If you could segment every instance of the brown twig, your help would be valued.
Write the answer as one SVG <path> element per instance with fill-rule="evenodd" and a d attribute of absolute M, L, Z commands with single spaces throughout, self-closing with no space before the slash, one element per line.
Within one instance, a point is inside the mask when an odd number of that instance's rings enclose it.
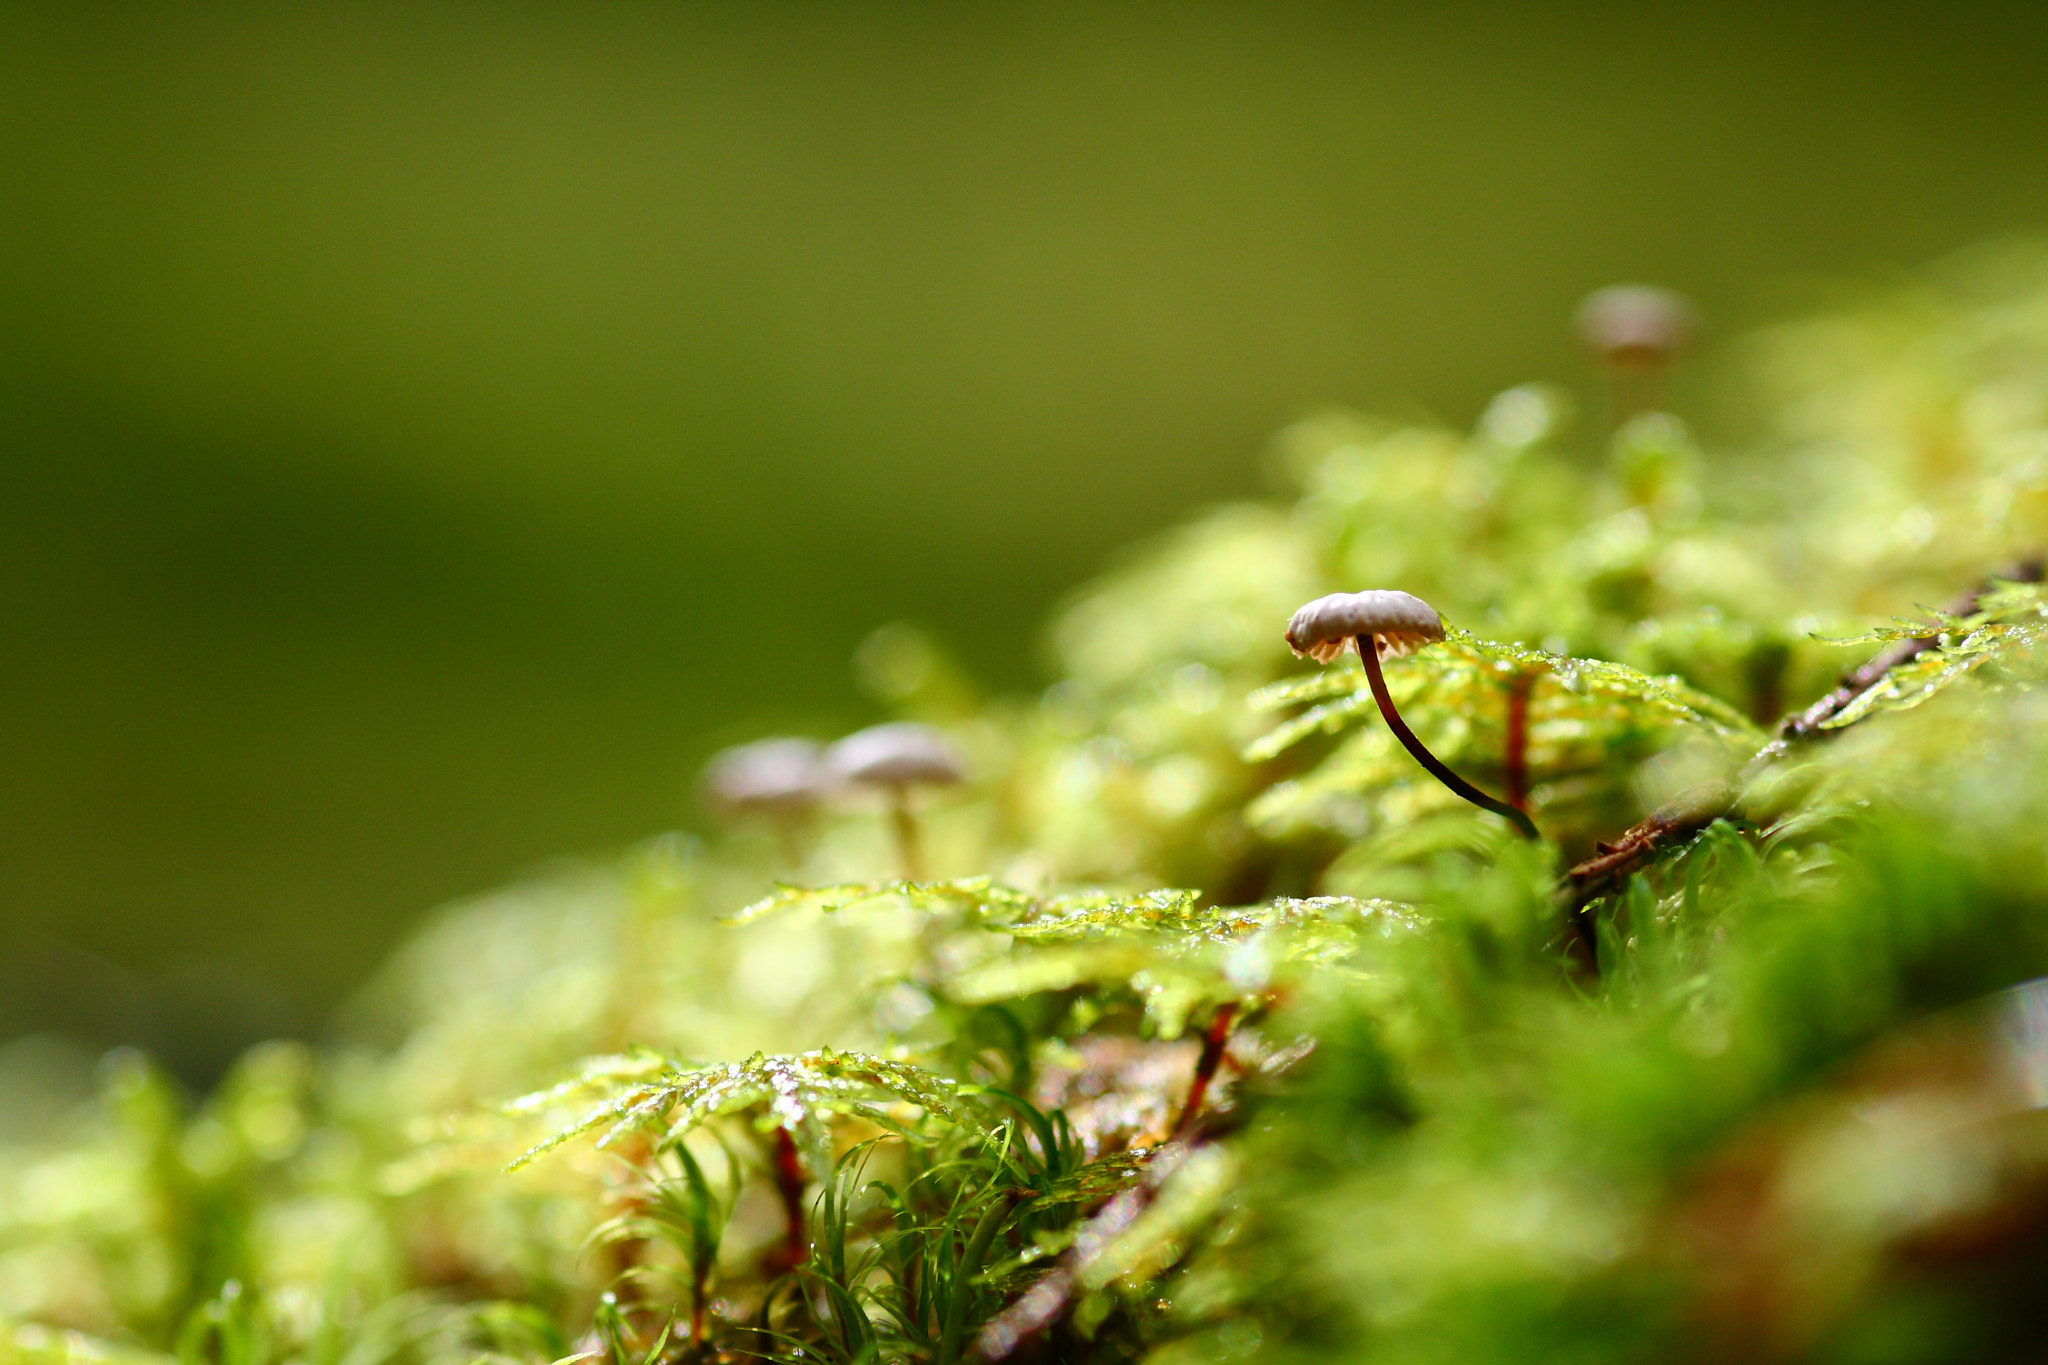
<path fill-rule="evenodd" d="M 1596 843 L 1597 854 L 1571 868 L 1565 879 L 1573 928 L 1591 961 L 1597 964 L 1597 941 L 1587 906 L 1618 888 L 1628 876 L 1652 860 L 1661 849 L 1693 835 L 1730 811 L 1734 790 L 1724 784 L 1716 783 L 1690 789 L 1654 812 L 1612 842 Z"/>
<path fill-rule="evenodd" d="M 1195 1115 L 1191 1104 L 1173 1139 L 1147 1150 L 1139 1181 L 1110 1198 L 1082 1226 L 1056 1264 L 981 1329 L 974 1342 L 973 1359 L 990 1363 L 1002 1361 L 1031 1339 L 1060 1321 L 1072 1306 L 1082 1272 L 1156 1202 L 1164 1185 L 1191 1155 L 1210 1142 L 1229 1136 L 1242 1116 L 1217 1113 Z M 1256 1070 L 1267 1077 L 1283 1075 L 1313 1052 L 1312 1042 L 1268 1055 Z M 1225 1007 L 1212 1022 L 1208 1037 L 1227 1041 L 1235 1007 Z M 1225 1057 L 1223 1046 L 1218 1043 L 1212 1074 Z"/>
<path fill-rule="evenodd" d="M 1209 1136 L 1198 1131 L 1183 1141 L 1172 1141 L 1150 1150 L 1140 1183 L 1115 1195 L 1084 1224 L 1056 1265 L 978 1331 L 972 1355 L 982 1362 L 1004 1361 L 1019 1346 L 1060 1319 L 1072 1303 L 1079 1272 L 1154 1204 L 1164 1183 Z"/>
<path fill-rule="evenodd" d="M 1844 675 L 1839 686 L 1814 704 L 1780 721 L 1773 740 L 1748 761 L 1735 785 L 1712 784 L 1688 791 L 1611 842 L 1599 843 L 1596 855 L 1571 868 L 1564 880 L 1564 891 L 1575 932 L 1589 953 L 1595 948 L 1587 906 L 1611 892 L 1665 848 L 1692 835 L 1731 812 L 1736 795 L 1749 780 L 1797 746 L 1833 733 L 1822 726 L 1862 695 L 1882 683 L 1891 671 L 1937 645 L 1939 630 L 1924 636 L 1895 642 Z M 2034 556 L 1989 577 L 1943 609 L 1947 617 L 1964 617 L 1975 612 L 1984 596 L 1999 582 L 2042 582 L 2044 559 Z"/>
<path fill-rule="evenodd" d="M 1939 631 L 1927 635 L 1893 642 L 1863 664 L 1845 674 L 1834 690 L 1801 712 L 1782 719 L 1773 740 L 1751 760 L 1745 771 L 1758 769 L 1786 753 L 1795 744 L 1824 733 L 1824 724 L 1882 681 L 1893 670 L 1938 645 Z M 1942 615 L 1962 618 L 1976 612 L 1983 597 L 1999 582 L 2036 583 L 2043 580 L 2044 560 L 2035 556 L 1991 576 L 1943 608 Z"/>

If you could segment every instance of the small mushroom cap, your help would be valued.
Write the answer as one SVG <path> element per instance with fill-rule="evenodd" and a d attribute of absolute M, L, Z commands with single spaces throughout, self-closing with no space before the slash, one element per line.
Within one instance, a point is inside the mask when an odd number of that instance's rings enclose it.
<path fill-rule="evenodd" d="M 759 810 L 796 812 L 814 805 L 836 784 L 824 761 L 824 751 L 816 742 L 799 738 L 771 738 L 727 749 L 714 756 L 706 766 L 703 789 L 713 803 L 733 811 Z"/>
<path fill-rule="evenodd" d="M 1312 657 L 1322 664 L 1337 659 L 1355 637 L 1372 636 L 1380 658 L 1404 656 L 1427 644 L 1443 640 L 1446 636 L 1440 615 L 1423 600 L 1397 589 L 1331 594 L 1303 605 L 1290 619 L 1285 640 L 1297 656 Z"/>
<path fill-rule="evenodd" d="M 953 785 L 966 780 L 966 760 L 952 740 L 934 728 L 906 721 L 873 726 L 842 738 L 830 747 L 824 760 L 833 773 L 844 780 L 868 785 L 900 787 L 915 784 Z"/>
<path fill-rule="evenodd" d="M 1616 285 L 1593 292 L 1578 309 L 1577 326 L 1586 345 L 1610 364 L 1626 369 L 1648 368 L 1665 362 L 1689 342 L 1694 326 L 1694 314 L 1689 304 L 1678 294 L 1662 288 L 1645 285 Z"/>

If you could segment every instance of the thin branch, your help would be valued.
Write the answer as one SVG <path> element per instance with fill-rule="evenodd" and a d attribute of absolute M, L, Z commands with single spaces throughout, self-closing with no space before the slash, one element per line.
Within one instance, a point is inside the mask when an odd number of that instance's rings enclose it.
<path fill-rule="evenodd" d="M 1628 876 L 1653 860 L 1663 849 L 1693 836 L 1712 822 L 1731 813 L 1736 794 L 1765 767 L 1798 747 L 1831 734 L 1823 725 L 1862 695 L 1885 681 L 1890 672 L 1939 644 L 1939 630 L 1928 635 L 1894 642 L 1843 676 L 1839 686 L 1814 704 L 1781 720 L 1772 741 L 1746 763 L 1735 785 L 1713 784 L 1685 792 L 1613 841 L 1598 844 L 1596 855 L 1574 866 L 1565 876 L 1563 888 L 1575 931 L 1588 952 L 1595 949 L 1587 906 L 1618 888 Z M 2000 582 L 2037 583 L 2044 579 L 2044 559 L 2034 556 L 1990 576 L 1944 608 L 1946 617 L 1965 617 L 1977 611 L 1984 596 Z"/>
<path fill-rule="evenodd" d="M 1111 1197 L 1079 1227 L 1073 1241 L 1052 1268 L 978 1331 L 971 1358 L 983 1365 L 1003 1361 L 1030 1340 L 1062 1320 L 1073 1304 L 1082 1271 L 1156 1202 L 1164 1185 L 1195 1151 L 1235 1131 L 1243 1117 L 1213 1110 L 1197 1115 L 1191 1104 L 1170 1139 L 1146 1151 L 1139 1181 Z M 1283 1075 L 1312 1053 L 1312 1044 L 1269 1055 L 1257 1070 L 1267 1077 Z M 1230 1007 L 1218 1011 L 1209 1032 L 1220 1065 L 1237 1009 Z"/>
<path fill-rule="evenodd" d="M 1021 1345 L 1062 1318 L 1072 1304 L 1080 1271 L 1156 1202 L 1160 1189 L 1193 1151 L 1211 1136 L 1198 1130 L 1179 1140 L 1171 1141 L 1150 1150 L 1141 1182 L 1115 1195 L 1082 1226 L 1071 1245 L 1052 1269 L 980 1329 L 974 1344 L 973 1357 L 982 1362 L 1001 1362 Z"/>
<path fill-rule="evenodd" d="M 1735 789 L 1725 784 L 1713 783 L 1687 790 L 1611 842 L 1598 842 L 1596 855 L 1572 867 L 1565 879 L 1576 927 L 1589 951 L 1594 946 L 1590 939 L 1590 924 L 1579 923 L 1579 916 L 1590 903 L 1619 888 L 1629 875 L 1652 860 L 1661 849 L 1690 837 L 1731 811 Z"/>
<path fill-rule="evenodd" d="M 1940 637 L 1938 633 L 1893 642 L 1862 665 L 1846 673 L 1835 689 L 1802 712 L 1785 717 L 1777 728 L 1776 737 L 1748 763 L 1745 773 L 1757 770 L 1788 752 L 1794 745 L 1825 733 L 1823 725 L 1868 691 L 1883 682 L 1890 672 L 1936 646 Z M 1944 607 L 1942 614 L 1953 619 L 1976 613 L 1983 597 L 1999 582 L 2037 583 L 2043 580 L 2044 560 L 2034 556 L 1988 578 Z"/>

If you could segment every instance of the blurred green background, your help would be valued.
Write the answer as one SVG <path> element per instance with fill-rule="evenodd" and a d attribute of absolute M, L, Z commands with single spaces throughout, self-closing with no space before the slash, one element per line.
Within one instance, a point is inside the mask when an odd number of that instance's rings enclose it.
<path fill-rule="evenodd" d="M 38 1031 L 145 1044 L 201 1080 L 254 1037 L 308 1032 L 425 909 L 559 856 L 601 851 L 692 818 L 691 776 L 712 746 L 783 725 L 821 732 L 868 717 L 847 662 L 865 632 L 897 618 L 931 627 L 993 688 L 1031 685 L 1045 610 L 1119 545 L 1208 502 L 1261 490 L 1261 445 L 1279 424 L 1331 401 L 1467 423 L 1492 391 L 1534 377 L 1589 387 L 1567 321 L 1585 291 L 1643 278 L 1689 293 L 1718 338 L 1996 233 L 2048 228 L 2044 22 L 2036 8 L 1748 7 L 1470 5 L 896 6 L 574 4 L 0 5 L 0 1037 Z M 1695 366 L 1679 399 L 1714 434 L 1742 436 Z"/>

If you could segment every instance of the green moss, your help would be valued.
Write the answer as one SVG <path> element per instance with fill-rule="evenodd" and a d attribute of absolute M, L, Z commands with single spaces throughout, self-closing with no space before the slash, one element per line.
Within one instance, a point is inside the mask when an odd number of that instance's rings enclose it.
<path fill-rule="evenodd" d="M 1224 508 L 1150 545 L 1073 599 L 1051 631 L 1060 678 L 1039 697 L 980 702 L 931 643 L 900 629 L 870 643 L 861 666 L 907 715 L 943 722 L 973 762 L 967 787 L 913 798 L 934 880 L 895 881 L 890 812 L 839 796 L 772 846 L 753 832 L 659 839 L 608 866 L 557 875 L 445 913 L 386 969 L 327 1048 L 258 1048 L 213 1096 L 193 1102 L 136 1056 L 112 1057 L 88 1112 L 0 1152 L 0 1349 L 20 1361 L 185 1359 L 222 1365 L 694 1360 L 1233 1359 L 1969 1359 L 2041 1348 L 2031 1293 L 2048 1258 L 2048 1141 L 2048 839 L 2048 713 L 2039 586 L 1995 584 L 1960 611 L 1871 626 L 1994 579 L 2048 539 L 2048 265 L 2003 258 L 1957 284 L 1778 333 L 1760 348 L 1783 420 L 1762 450 L 1714 452 L 1664 413 L 1574 443 L 1560 396 L 1534 387 L 1504 394 L 1470 435 L 1327 413 L 1283 432 L 1275 459 L 1299 487 L 1292 504 Z M 1434 751 L 1479 784 L 1522 789 L 1542 842 L 1455 801 L 1389 740 L 1354 665 L 1301 666 L 1279 641 L 1289 611 L 1324 591 L 1388 586 L 1421 593 L 1455 625 L 1448 640 L 1386 669 L 1401 711 Z M 1771 744 L 1771 720 L 1820 698 L 1845 662 L 1931 639 L 1795 740 Z M 1618 844 L 1629 861 L 1607 881 L 1562 879 L 1569 864 Z"/>

